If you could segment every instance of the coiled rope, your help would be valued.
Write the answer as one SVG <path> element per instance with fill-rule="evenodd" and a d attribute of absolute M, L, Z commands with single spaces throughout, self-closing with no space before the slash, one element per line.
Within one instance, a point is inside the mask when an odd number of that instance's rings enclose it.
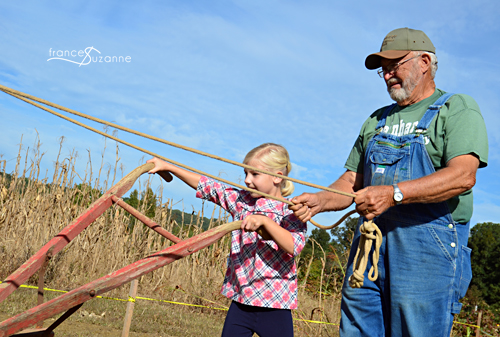
<path fill-rule="evenodd" d="M 236 187 L 249 192 L 258 194 L 266 198 L 282 202 L 291 206 L 295 204 L 283 198 L 278 198 L 262 192 L 235 183 L 193 168 L 134 145 L 125 141 L 70 118 L 35 102 L 38 102 L 75 115 L 133 134 L 178 148 L 211 158 L 255 171 L 295 182 L 307 186 L 312 187 L 350 197 L 355 198 L 355 194 L 350 193 L 315 184 L 310 183 L 257 168 L 221 157 L 178 144 L 131 129 L 109 122 L 94 117 L 19 91 L 0 84 L 0 90 L 12 96 L 70 122 L 113 140 L 155 157 L 159 158 L 175 165 Z M 325 230 L 334 228 L 340 224 L 349 216 L 355 213 L 354 210 L 347 213 L 339 220 L 334 224 L 330 226 L 324 226 L 317 223 L 311 219 L 310 222 L 317 227 Z M 355 265 L 365 266 L 363 270 L 359 269 L 358 273 L 364 274 L 366 267 L 365 254 L 360 254 L 360 260 Z M 378 270 L 375 260 L 372 269 L 375 269 L 375 274 L 378 275 Z M 366 239 L 370 240 L 370 248 L 371 246 L 371 236 L 366 236 Z M 357 257 L 360 250 L 358 245 Z M 381 232 L 377 229 L 377 235 Z"/>
<path fill-rule="evenodd" d="M 380 254 L 379 251 L 382 241 L 382 233 L 372 220 L 364 221 L 360 228 L 361 235 L 354 261 L 356 261 L 353 270 L 353 274 L 348 278 L 349 285 L 353 288 L 359 288 L 363 285 L 364 277 L 364 273 L 366 269 L 373 241 L 375 241 L 375 247 L 372 258 L 372 266 L 368 273 L 369 280 L 374 281 L 378 278 L 378 263 Z"/>

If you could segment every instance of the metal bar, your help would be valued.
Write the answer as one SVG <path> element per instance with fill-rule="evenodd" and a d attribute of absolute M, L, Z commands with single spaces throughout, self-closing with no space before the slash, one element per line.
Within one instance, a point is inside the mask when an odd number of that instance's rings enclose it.
<path fill-rule="evenodd" d="M 108 208 L 112 205 L 112 196 L 116 196 L 120 197 L 130 189 L 140 175 L 154 168 L 154 163 L 147 163 L 135 169 L 122 179 L 89 207 L 86 211 L 51 240 L 34 255 L 5 280 L 0 286 L 0 303 L 21 285 L 24 283 L 40 268 L 49 249 L 53 249 L 53 256 L 61 250 Z"/>
<path fill-rule="evenodd" d="M 121 199 L 115 196 L 112 196 L 112 201 L 121 207 L 143 223 L 147 226 L 155 231 L 164 237 L 175 243 L 181 242 L 181 239 L 167 231 L 159 225 L 146 216 L 141 213 L 131 206 L 126 203 Z"/>
<path fill-rule="evenodd" d="M 51 256 L 50 255 L 50 250 L 45 257 L 45 260 L 42 266 L 39 271 L 38 290 L 37 303 L 38 305 L 43 303 L 44 301 L 44 289 L 43 291 L 44 283 L 44 279 L 49 260 L 50 260 Z"/>
<path fill-rule="evenodd" d="M 45 260 L 42 266 L 39 271 L 38 289 L 37 304 L 39 305 L 43 303 L 44 303 L 44 280 L 47 267 L 50 259 L 51 259 L 52 255 L 52 248 L 51 250 L 50 248 L 45 257 Z M 43 326 L 43 321 L 39 321 L 36 326 L 38 328 L 42 328 Z"/>
<path fill-rule="evenodd" d="M 54 333 L 52 332 L 48 332 L 44 329 L 27 329 L 29 330 L 24 330 L 21 332 L 17 334 L 10 336 L 13 337 L 54 337 Z"/>
<path fill-rule="evenodd" d="M 114 272 L 49 301 L 6 320 L 0 324 L 0 337 L 6 337 L 41 320 L 44 320 L 65 310 L 66 308 L 75 306 L 118 287 L 130 281 L 193 253 L 212 244 L 228 233 L 232 231 L 240 228 L 241 221 L 237 221 L 222 225 L 192 237 L 176 244 Z"/>
<path fill-rule="evenodd" d="M 67 311 L 46 329 L 46 331 L 50 333 L 74 313 L 84 304 L 82 303 L 79 304 L 71 308 Z"/>

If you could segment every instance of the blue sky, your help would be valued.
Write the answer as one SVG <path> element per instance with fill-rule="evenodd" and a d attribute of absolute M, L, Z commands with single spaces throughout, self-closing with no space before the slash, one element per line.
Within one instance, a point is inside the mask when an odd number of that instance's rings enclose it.
<path fill-rule="evenodd" d="M 327 186 L 342 174 L 345 161 L 364 119 L 377 108 L 391 103 L 382 79 L 364 67 L 365 56 L 379 49 L 384 36 L 394 28 L 407 27 L 424 30 L 436 46 L 439 65 L 436 81 L 438 87 L 450 92 L 470 94 L 479 103 L 487 126 L 490 146 L 489 166 L 478 173 L 472 224 L 489 221 L 500 222 L 500 185 L 498 171 L 500 157 L 498 128 L 500 118 L 496 110 L 500 105 L 499 25 L 500 3 L 496 1 L 423 1 L 419 2 L 363 1 L 124 1 L 43 1 L 3 2 L 0 6 L 0 84 L 16 89 L 117 124 L 239 162 L 250 149 L 264 142 L 279 142 L 289 150 L 294 168 L 291 175 L 296 178 Z M 68 156 L 74 149 L 79 155 L 77 171 L 84 172 L 89 152 L 97 169 L 104 146 L 104 138 L 0 92 L 0 160 L 7 160 L 7 171 L 13 171 L 21 135 L 26 148 L 32 146 L 38 131 L 45 153 L 41 168 L 51 171 L 59 146 L 59 137 L 66 136 L 62 154 Z M 212 174 L 237 182 L 243 178 L 243 169 L 121 132 L 118 137 L 154 152 Z M 97 49 L 89 53 L 94 57 L 129 57 L 129 62 L 94 62 L 84 65 L 53 59 L 57 51 L 80 51 L 90 47 Z M 177 180 L 164 188 L 164 197 L 172 199 L 188 211 L 202 207 L 192 191 Z M 120 145 L 120 160 L 127 173 L 149 157 L 137 151 Z M 343 214 L 325 213 L 314 217 L 320 224 L 329 225 Z M 112 165 L 115 159 L 114 142 L 108 141 L 104 161 Z M 315 190 L 296 184 L 297 193 Z M 81 63 L 84 57 L 66 57 Z M 99 130 L 99 125 L 85 121 Z M 159 177 L 153 183 L 158 187 Z"/>

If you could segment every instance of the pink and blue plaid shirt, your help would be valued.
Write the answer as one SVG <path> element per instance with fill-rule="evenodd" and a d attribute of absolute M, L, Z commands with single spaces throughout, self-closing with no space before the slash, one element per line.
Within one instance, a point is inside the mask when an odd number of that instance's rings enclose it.
<path fill-rule="evenodd" d="M 221 292 L 225 296 L 237 302 L 253 306 L 286 309 L 297 309 L 297 273 L 294 257 L 300 253 L 305 244 L 306 225 L 302 222 L 288 209 L 288 205 L 278 201 L 262 198 L 252 198 L 249 192 L 236 189 L 230 186 L 217 182 L 212 179 L 202 176 L 198 184 L 196 196 L 216 203 L 230 213 L 235 221 L 240 220 L 252 214 L 260 214 L 268 217 L 291 233 L 294 241 L 294 254 L 290 255 L 279 247 L 273 240 L 264 240 L 255 232 L 244 232 L 237 230 L 232 232 L 231 250 L 228 262 L 228 266 Z"/>

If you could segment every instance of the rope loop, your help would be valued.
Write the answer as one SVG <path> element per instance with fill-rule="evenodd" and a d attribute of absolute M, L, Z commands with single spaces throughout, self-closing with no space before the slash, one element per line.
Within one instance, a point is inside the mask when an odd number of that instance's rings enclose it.
<path fill-rule="evenodd" d="M 375 281 L 378 277 L 378 263 L 380 255 L 379 249 L 382 243 L 382 234 L 377 225 L 371 220 L 369 221 L 365 221 L 360 227 L 360 232 L 361 234 L 358 246 L 354 260 L 355 264 L 353 272 L 348 281 L 350 286 L 353 288 L 359 288 L 363 286 L 364 279 L 364 275 L 368 262 L 370 252 L 374 241 L 375 241 L 375 245 L 372 256 L 372 265 L 368 273 L 368 280 Z"/>

